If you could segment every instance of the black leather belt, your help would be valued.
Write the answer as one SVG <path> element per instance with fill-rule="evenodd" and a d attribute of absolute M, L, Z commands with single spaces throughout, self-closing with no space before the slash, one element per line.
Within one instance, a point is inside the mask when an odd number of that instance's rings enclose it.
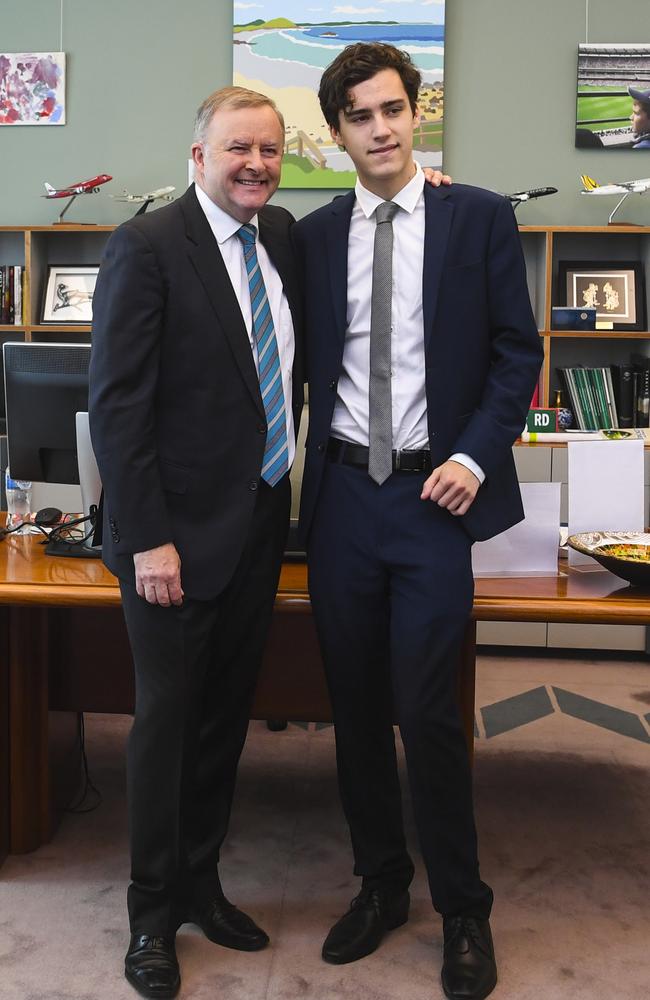
<path fill-rule="evenodd" d="M 328 440 L 327 457 L 333 462 L 368 469 L 369 447 L 348 443 L 332 437 Z M 430 450 L 411 451 L 405 450 L 392 452 L 392 466 L 393 472 L 430 472 L 432 468 Z"/>

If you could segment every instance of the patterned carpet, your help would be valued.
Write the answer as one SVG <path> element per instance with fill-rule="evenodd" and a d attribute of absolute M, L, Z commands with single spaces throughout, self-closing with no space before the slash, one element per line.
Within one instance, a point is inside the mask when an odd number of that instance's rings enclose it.
<path fill-rule="evenodd" d="M 650 665 L 647 661 L 484 655 L 479 658 L 477 682 L 475 797 L 483 876 L 493 885 L 496 899 L 492 922 L 499 966 L 496 1000 L 634 1000 L 647 996 L 650 979 L 647 902 L 650 885 L 650 724 Z M 182 1000 L 440 1000 L 441 926 L 430 905 L 424 873 L 418 861 L 409 923 L 389 935 L 377 953 L 349 967 L 326 966 L 320 959 L 321 940 L 355 893 L 347 832 L 338 803 L 332 727 L 292 722 L 284 732 L 269 732 L 264 723 L 253 723 L 243 757 L 230 833 L 220 867 L 228 896 L 253 915 L 271 934 L 271 947 L 248 956 L 209 944 L 195 927 L 185 925 L 176 940 L 183 975 Z M 93 813 L 66 816 L 53 841 L 33 854 L 10 858 L 0 872 L 0 1000 L 126 1000 L 137 996 L 122 978 L 122 960 L 127 941 L 124 900 L 128 871 L 124 785 L 124 750 L 130 722 L 126 717 L 87 717 L 88 757 L 93 778 L 104 801 Z M 416 838 L 407 801 L 406 832 L 417 860 Z"/>

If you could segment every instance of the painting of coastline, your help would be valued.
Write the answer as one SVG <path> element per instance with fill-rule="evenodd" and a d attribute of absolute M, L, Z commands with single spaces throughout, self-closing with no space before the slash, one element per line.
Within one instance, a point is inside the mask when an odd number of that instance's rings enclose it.
<path fill-rule="evenodd" d="M 423 76 L 419 99 L 421 122 L 414 137 L 414 154 L 421 164 L 440 168 L 442 164 L 444 109 L 444 0 L 363 0 L 349 4 L 325 0 L 234 0 L 234 28 L 233 83 L 268 94 L 277 103 L 285 119 L 285 143 L 281 188 L 351 188 L 356 178 L 352 161 L 332 140 L 320 109 L 317 96 L 320 77 L 325 68 L 345 46 L 360 41 L 389 42 L 408 52 Z"/>

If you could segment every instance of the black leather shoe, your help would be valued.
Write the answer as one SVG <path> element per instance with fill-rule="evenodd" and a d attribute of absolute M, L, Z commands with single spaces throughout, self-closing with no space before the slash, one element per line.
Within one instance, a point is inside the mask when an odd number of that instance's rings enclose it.
<path fill-rule="evenodd" d="M 198 925 L 209 940 L 222 946 L 242 951 L 257 951 L 265 948 L 269 941 L 269 937 L 251 918 L 228 901 L 221 893 L 208 900 L 194 903 L 188 909 L 187 920 Z"/>
<path fill-rule="evenodd" d="M 331 929 L 323 945 L 322 954 L 324 960 L 333 964 L 346 964 L 357 960 L 375 951 L 387 931 L 397 928 L 407 921 L 410 901 L 410 897 L 408 891 L 390 895 L 379 889 L 366 889 L 353 899 L 348 911 Z"/>
<path fill-rule="evenodd" d="M 150 998 L 174 998 L 178 992 L 180 987 L 180 973 L 175 951 L 174 938 L 170 936 L 155 936 L 132 934 L 129 948 L 125 957 L 125 977 L 129 982 L 142 996 Z"/>
<path fill-rule="evenodd" d="M 489 921 L 467 916 L 443 918 L 444 944 L 444 958 L 441 976 L 443 989 L 449 1000 L 484 1000 L 493 990 L 497 981 L 497 972 Z"/>

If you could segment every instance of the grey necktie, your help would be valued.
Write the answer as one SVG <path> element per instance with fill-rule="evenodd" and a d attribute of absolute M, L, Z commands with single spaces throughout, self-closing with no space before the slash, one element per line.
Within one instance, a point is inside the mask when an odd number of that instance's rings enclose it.
<path fill-rule="evenodd" d="M 392 220 L 399 207 L 394 202 L 384 201 L 375 210 L 376 228 L 374 244 L 371 309 L 369 399 L 369 450 L 368 473 L 373 480 L 380 485 L 392 474 L 392 407 L 391 384 L 391 321 L 393 233 Z"/>

